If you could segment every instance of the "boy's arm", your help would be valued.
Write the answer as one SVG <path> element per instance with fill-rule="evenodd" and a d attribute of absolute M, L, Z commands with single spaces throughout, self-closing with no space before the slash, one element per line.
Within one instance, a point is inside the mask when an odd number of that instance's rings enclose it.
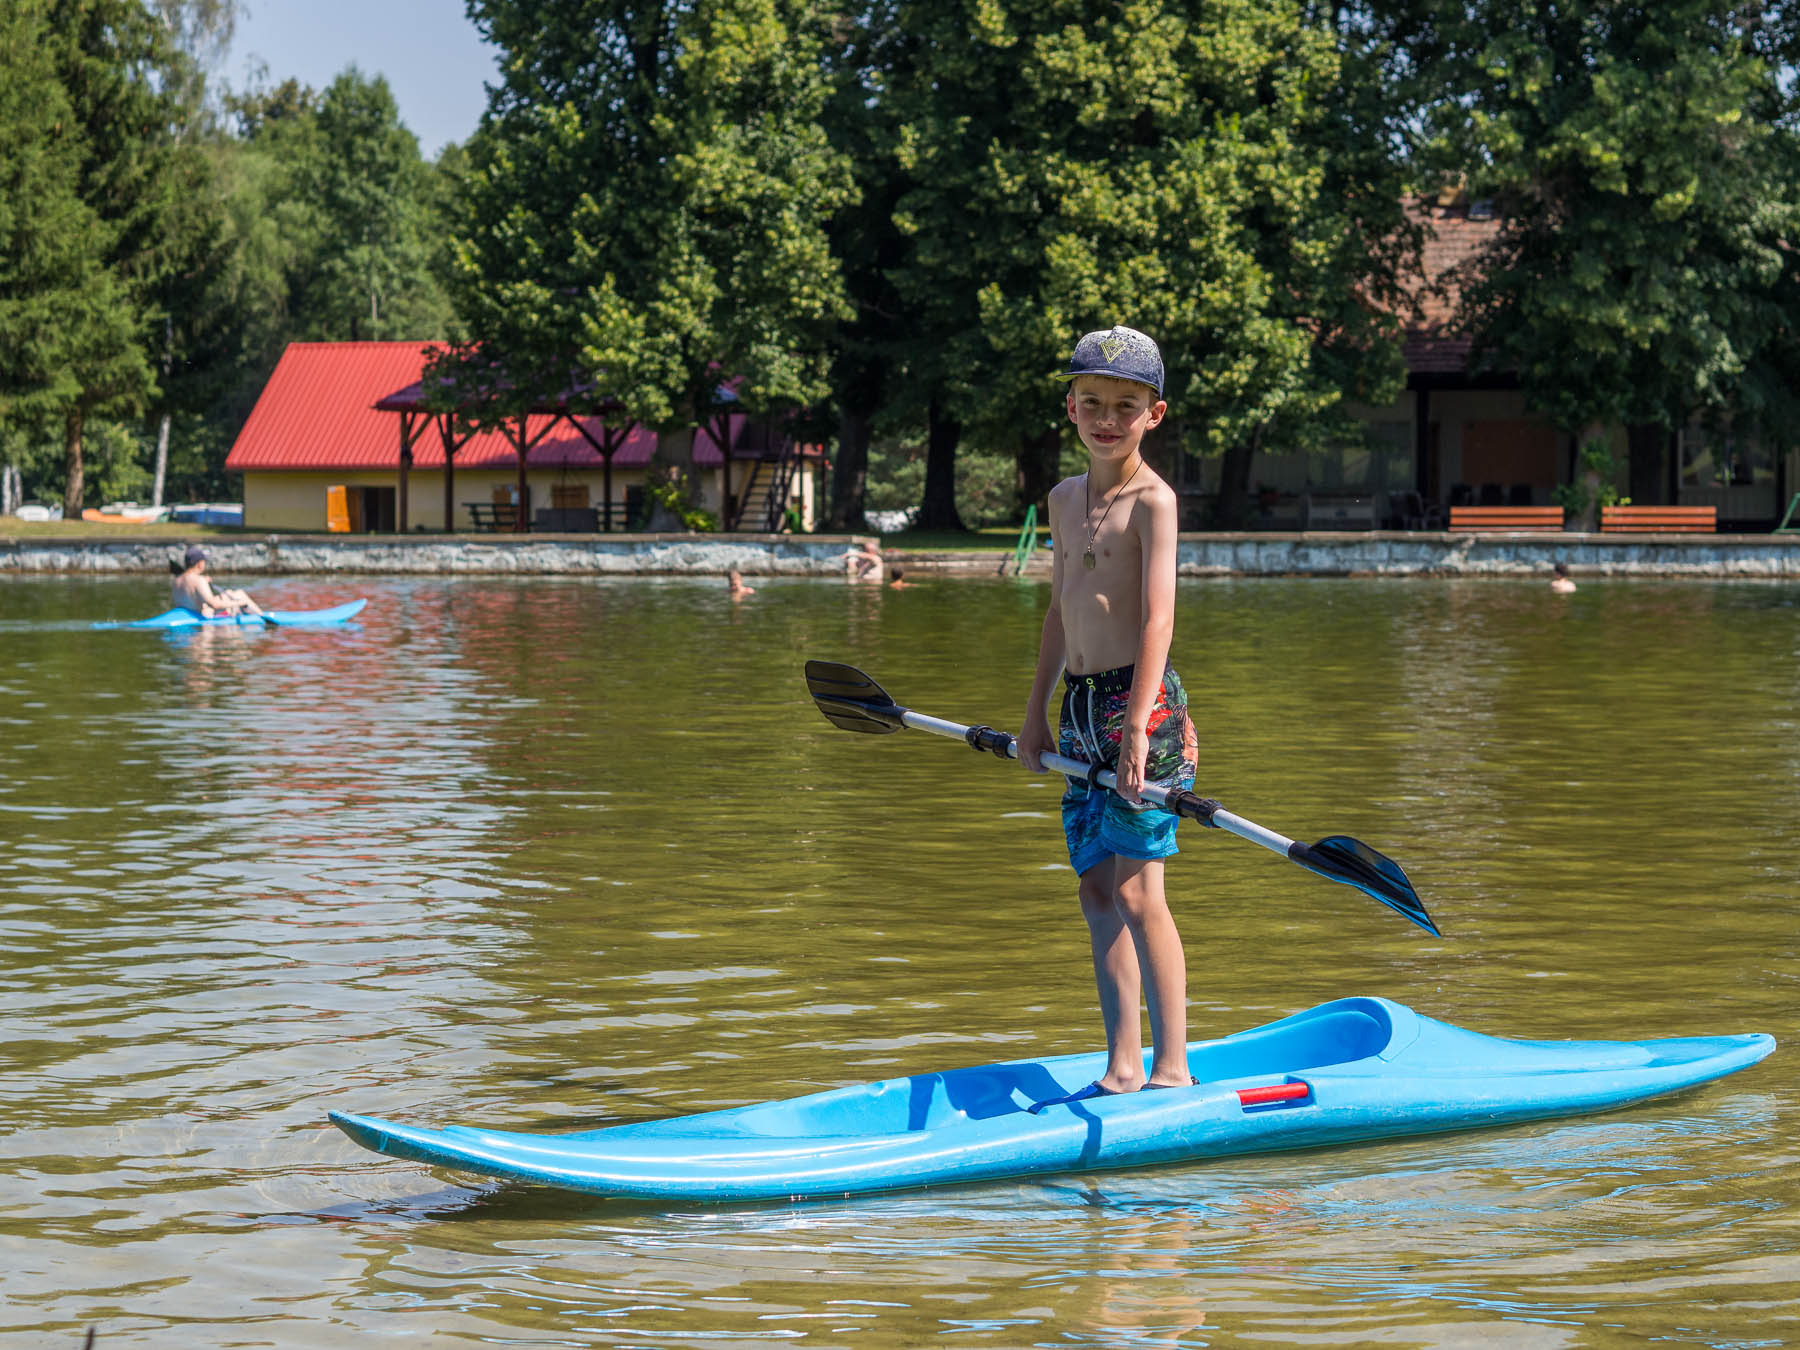
<path fill-rule="evenodd" d="M 1034 680 L 1019 741 L 1020 760 L 1032 772 L 1043 773 L 1040 754 L 1056 749 L 1049 729 L 1048 706 L 1052 690 L 1066 663 L 1066 641 L 1061 612 L 1064 550 L 1061 546 L 1058 493 L 1053 490 L 1048 500 L 1047 523 L 1053 546 L 1053 569 L 1050 601 L 1042 626 Z"/>
<path fill-rule="evenodd" d="M 1149 746 L 1148 720 L 1159 693 L 1172 639 L 1178 554 L 1178 509 L 1173 491 L 1163 487 L 1145 497 L 1139 529 L 1142 561 L 1142 627 L 1137 650 L 1133 682 L 1127 703 L 1117 770 L 1117 792 L 1128 802 L 1139 803 Z"/>

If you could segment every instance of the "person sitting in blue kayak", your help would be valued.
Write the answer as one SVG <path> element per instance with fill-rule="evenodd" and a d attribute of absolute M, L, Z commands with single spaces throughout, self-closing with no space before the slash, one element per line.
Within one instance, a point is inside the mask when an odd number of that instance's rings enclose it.
<path fill-rule="evenodd" d="M 242 614 L 263 615 L 261 608 L 241 589 L 220 590 L 215 588 L 205 573 L 210 557 L 202 547 L 195 545 L 188 547 L 184 555 L 182 569 L 172 582 L 172 598 L 175 606 L 209 618 Z"/>
<path fill-rule="evenodd" d="M 1088 927 L 1109 1058 L 1103 1076 L 1067 1100 L 1188 1084 L 1185 955 L 1164 891 L 1164 859 L 1176 852 L 1176 817 L 1139 797 L 1144 785 L 1187 790 L 1193 781 L 1198 749 L 1183 687 L 1167 660 L 1173 633 L 1178 521 L 1175 492 L 1143 460 L 1140 441 L 1164 417 L 1163 365 L 1156 343 L 1135 329 L 1119 327 L 1082 336 L 1064 374 L 1067 413 L 1089 454 L 1089 471 L 1058 483 L 1047 504 L 1054 551 L 1052 590 L 1018 749 L 1025 766 L 1040 773 L 1047 751 L 1114 770 L 1117 791 L 1071 778 L 1061 802 L 1066 841 Z M 1140 992 L 1147 1005 L 1155 1055 L 1146 1080 L 1139 1009 Z M 1059 678 L 1063 688 L 1058 735 L 1052 740 L 1047 705 Z"/>

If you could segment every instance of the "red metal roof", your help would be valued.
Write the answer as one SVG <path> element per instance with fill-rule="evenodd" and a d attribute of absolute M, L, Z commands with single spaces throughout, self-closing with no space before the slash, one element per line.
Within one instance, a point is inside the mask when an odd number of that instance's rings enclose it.
<path fill-rule="evenodd" d="M 283 354 L 227 457 L 226 470 L 398 470 L 401 414 L 377 410 L 375 404 L 421 382 L 428 344 L 410 342 L 291 343 Z M 527 460 L 531 468 L 600 467 L 604 460 L 575 429 L 561 423 L 533 446 Z M 516 468 L 517 458 L 511 443 L 497 430 L 475 434 L 455 453 L 456 468 Z M 612 461 L 616 467 L 643 467 L 658 442 L 655 431 L 635 425 Z M 421 431 L 412 451 L 414 468 L 438 468 L 445 462 L 441 437 L 435 420 Z M 713 439 L 704 430 L 696 432 L 693 459 L 700 467 L 718 466 L 723 459 Z M 533 415 L 527 426 L 534 435 L 553 418 Z M 596 440 L 602 439 L 600 418 L 582 419 Z M 734 413 L 730 432 L 734 444 L 745 418 Z"/>

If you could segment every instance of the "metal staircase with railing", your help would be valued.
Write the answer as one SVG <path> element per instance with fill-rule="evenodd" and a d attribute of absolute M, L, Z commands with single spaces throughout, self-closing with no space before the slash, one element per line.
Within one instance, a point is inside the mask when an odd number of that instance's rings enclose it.
<path fill-rule="evenodd" d="M 750 464 L 750 472 L 740 490 L 734 493 L 731 513 L 724 526 L 729 532 L 750 529 L 773 534 L 783 531 L 789 494 L 799 458 L 795 442 L 785 437 L 772 455 L 738 462 Z"/>

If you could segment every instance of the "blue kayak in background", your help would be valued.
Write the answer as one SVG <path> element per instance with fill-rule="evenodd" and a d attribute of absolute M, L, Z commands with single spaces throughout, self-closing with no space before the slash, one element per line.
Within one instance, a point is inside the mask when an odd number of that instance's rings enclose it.
<path fill-rule="evenodd" d="M 161 629 L 226 626 L 265 627 L 328 626 L 346 623 L 360 613 L 367 603 L 365 598 L 329 608 L 303 611 L 266 611 L 262 616 L 246 614 L 205 618 L 187 609 L 172 609 L 149 619 L 120 623 L 97 623 L 96 628 Z"/>
<path fill-rule="evenodd" d="M 1439 1022 L 1387 999 L 1364 997 L 1333 1001 L 1258 1028 L 1188 1047 L 1194 1086 L 1057 1102 L 1102 1076 L 1106 1057 L 1094 1053 L 929 1073 L 693 1116 L 562 1134 L 522 1133 L 457 1126 L 432 1130 L 334 1111 L 330 1118 L 358 1144 L 399 1159 L 615 1197 L 716 1201 L 813 1198 L 1068 1171 L 1141 1166 L 1515 1123 L 1613 1108 L 1700 1084 L 1754 1064 L 1774 1050 L 1774 1039 L 1762 1034 L 1628 1041 L 1520 1041 L 1494 1038 Z"/>

